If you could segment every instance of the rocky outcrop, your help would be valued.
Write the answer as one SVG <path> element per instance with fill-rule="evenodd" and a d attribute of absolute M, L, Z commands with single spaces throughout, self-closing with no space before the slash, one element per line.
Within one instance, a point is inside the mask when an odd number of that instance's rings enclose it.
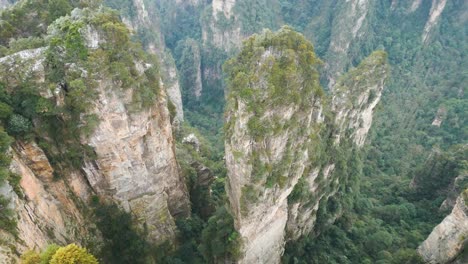
<path fill-rule="evenodd" d="M 0 230 L 0 238 L 5 243 L 0 243 L 0 263 L 14 263 L 17 252 L 23 252 L 30 249 L 42 249 L 52 242 L 64 244 L 71 240 L 81 242 L 88 234 L 88 228 L 92 227 L 91 223 L 87 224 L 80 208 L 92 193 L 86 180 L 80 173 L 72 172 L 61 179 L 54 178 L 54 171 L 43 151 L 33 142 L 29 143 L 17 142 L 12 149 L 12 161 L 9 169 L 14 173 L 21 176 L 20 187 L 21 193 L 16 193 L 11 186 L 7 184 L 0 188 L 0 194 L 10 200 L 10 206 L 14 210 L 17 221 L 18 239 Z M 11 252 L 10 248 L 15 248 L 16 252 Z M 77 201 L 77 197 L 82 199 Z"/>
<path fill-rule="evenodd" d="M 312 165 L 302 179 L 304 186 L 298 185 L 303 192 L 314 194 L 305 198 L 290 202 L 288 224 L 288 239 L 295 239 L 314 230 L 314 226 L 317 219 L 317 212 L 321 203 L 325 204 L 340 189 L 342 193 L 347 189 L 353 193 L 349 178 L 354 176 L 359 171 L 344 171 L 340 164 L 344 159 L 352 159 L 355 154 L 351 154 L 346 158 L 340 160 L 337 152 L 344 152 L 355 151 L 364 145 L 366 137 L 372 123 L 373 112 L 380 100 L 389 72 L 389 68 L 386 62 L 386 54 L 382 51 L 376 51 L 354 68 L 339 79 L 332 94 L 331 110 L 334 114 L 333 125 L 331 136 L 334 144 L 322 147 L 329 150 L 321 154 L 321 159 L 327 160 L 326 155 L 333 155 L 334 158 L 319 165 Z M 325 225 L 333 223 L 342 211 L 338 210 L 334 212 L 330 212 L 329 219 L 323 219 L 327 222 Z M 335 152 L 336 148 L 340 151 Z"/>
<path fill-rule="evenodd" d="M 204 45 L 211 45 L 227 52 L 240 48 L 242 40 L 241 28 L 237 21 L 237 17 L 234 11 L 234 7 L 236 4 L 236 0 L 213 0 L 211 6 L 207 9 L 210 13 L 209 18 L 203 26 L 202 37 Z"/>
<path fill-rule="evenodd" d="M 271 100 L 270 95 L 272 87 L 264 80 L 270 79 L 273 63 L 282 59 L 282 55 L 285 50 L 280 47 L 266 46 L 264 51 L 251 62 L 246 62 L 250 66 L 259 65 L 259 68 L 250 68 L 252 72 L 259 72 L 257 82 L 251 83 L 249 88 L 255 93 L 253 100 L 236 96 L 231 92 L 230 104 L 234 107 L 228 109 L 226 122 L 229 126 L 229 134 L 226 139 L 226 163 L 229 173 L 228 192 L 231 208 L 234 215 L 236 228 L 244 239 L 245 254 L 240 263 L 278 263 L 283 250 L 286 223 L 288 218 L 287 198 L 303 173 L 309 156 L 307 146 L 309 142 L 309 136 L 316 124 L 322 121 L 322 98 L 314 95 L 312 90 L 307 90 L 299 84 L 307 77 L 299 73 L 291 77 L 295 85 L 291 93 L 301 94 L 304 102 L 300 105 L 286 99 L 282 103 L 279 99 Z M 289 58 L 292 62 L 298 60 L 300 55 L 292 53 Z M 317 58 L 311 57 L 309 63 L 312 68 L 317 62 Z M 269 108 L 263 108 L 260 104 L 272 100 Z M 263 109 L 258 112 L 254 110 L 255 105 Z M 279 33 L 289 34 L 290 30 Z M 232 89 L 239 89 L 244 87 L 232 87 Z M 317 73 L 313 71 L 308 73 L 312 75 Z M 275 125 L 277 130 L 273 132 Z"/>
<path fill-rule="evenodd" d="M 135 214 L 140 222 L 147 226 L 150 237 L 153 241 L 161 241 L 174 238 L 175 225 L 173 217 L 177 215 L 187 215 L 190 211 L 187 191 L 184 181 L 179 174 L 174 149 L 174 142 L 164 89 L 160 89 L 155 102 L 152 107 L 131 111 L 134 98 L 134 91 L 130 89 L 124 91 L 113 88 L 113 82 L 104 76 L 98 83 L 96 90 L 98 96 L 94 102 L 94 107 L 90 112 L 95 114 L 100 120 L 99 124 L 88 138 L 83 139 L 83 143 L 93 147 L 97 155 L 97 159 L 93 162 L 87 162 L 83 169 L 93 189 L 99 194 L 112 197 L 121 203 L 125 209 Z M 141 76 L 147 68 L 157 66 L 141 62 L 134 61 Z"/>
<path fill-rule="evenodd" d="M 366 18 L 370 10 L 371 1 L 365 0 L 352 0 L 348 1 L 342 2 L 335 8 L 338 10 L 338 14 L 334 15 L 334 19 L 332 23 L 330 42 L 327 54 L 327 62 L 326 66 L 328 74 L 329 84 L 329 88 L 333 88 L 338 78 L 346 71 L 349 66 L 348 54 L 351 44 L 365 32 Z"/>
<path fill-rule="evenodd" d="M 429 17 L 424 28 L 424 31 L 422 35 L 422 42 L 425 43 L 427 42 L 430 35 L 430 33 L 435 25 L 436 25 L 438 21 L 440 16 L 444 10 L 447 3 L 447 0 L 433 0 L 429 15 Z"/>
<path fill-rule="evenodd" d="M 414 0 L 411 5 L 410 10 L 409 8 L 409 12 L 413 12 L 415 11 L 421 6 L 422 0 Z"/>
<path fill-rule="evenodd" d="M 431 125 L 433 126 L 440 127 L 442 123 L 445 119 L 447 115 L 447 110 L 443 106 L 439 108 L 433 121 Z"/>
<path fill-rule="evenodd" d="M 334 174 L 336 157 L 330 160 L 331 151 L 342 141 L 353 141 L 357 147 L 362 145 L 372 120 L 372 112 L 379 100 L 388 71 L 385 52 L 375 52 L 346 78 L 339 81 L 340 88 L 336 90 L 332 105 L 327 104 L 324 93 L 319 84 L 316 68 L 319 63 L 313 52 L 312 46 L 299 34 L 286 27 L 275 33 L 267 32 L 263 35 L 250 38 L 237 58 L 227 64 L 229 93 L 226 117 L 226 161 L 228 172 L 227 190 L 236 228 L 244 240 L 244 256 L 238 263 L 279 263 L 285 241 L 312 231 L 320 201 L 334 195 L 340 184 L 340 179 Z M 323 113 L 335 113 L 332 119 Z"/>
<path fill-rule="evenodd" d="M 17 216 L 20 244 L 11 238 L 10 244 L 15 245 L 19 253 L 29 248 L 41 249 L 51 242 L 63 244 L 85 238 L 89 233 L 84 230 L 86 226 L 92 226 L 82 214 L 80 206 L 87 206 L 90 196 L 95 194 L 106 200 L 115 201 L 137 218 L 138 222 L 146 227 L 151 240 L 158 243 L 176 238 L 174 216 L 187 215 L 190 211 L 188 193 L 184 180 L 179 174 L 165 89 L 159 89 L 161 81 L 158 74 L 151 75 L 155 82 L 150 82 L 148 71 L 157 66 L 157 61 L 147 61 L 145 57 L 132 57 L 134 67 L 138 82 L 128 89 L 121 88 L 122 82 L 109 74 L 108 65 L 96 67 L 98 71 L 90 72 L 87 64 L 77 59 L 71 62 L 64 55 L 65 75 L 71 71 L 83 80 L 90 81 L 83 89 L 93 94 L 90 105 L 79 115 L 80 119 L 91 115 L 96 117 L 96 126 L 86 133 L 81 133 L 80 144 L 92 149 L 95 157 L 86 159 L 80 168 L 69 168 L 56 160 L 52 167 L 42 149 L 33 142 L 27 143 L 18 142 L 14 145 L 11 170 L 21 176 L 21 188 L 24 196 L 16 195 L 9 186 L 2 190 L 10 199 Z M 63 81 L 54 85 L 48 78 L 47 52 L 53 52 L 50 47 L 26 50 L 0 59 L 0 73 L 8 91 L 17 88 L 24 81 L 34 85 L 37 95 L 61 107 L 70 103 L 71 86 Z M 65 28 L 60 23 L 85 25 L 78 31 L 89 56 L 96 55 L 102 46 L 114 41 L 99 24 L 89 23 L 100 11 L 83 10 L 75 9 L 70 16 L 59 19 L 49 29 L 49 38 L 63 39 L 68 36 Z M 147 91 L 143 100 L 137 92 L 145 85 L 150 85 L 152 90 L 157 92 L 153 101 L 142 102 L 152 95 Z M 52 144 L 45 131 L 37 135 Z M 67 123 L 69 117 L 64 114 L 56 118 Z M 59 168 L 63 179 L 57 179 L 54 172 Z M 33 120 L 37 126 L 41 125 L 41 119 Z M 125 27 L 121 26 L 121 33 L 126 34 Z M 66 53 L 68 46 L 58 50 Z M 81 100 L 88 100 L 82 95 Z"/>
<path fill-rule="evenodd" d="M 143 0 L 131 0 L 132 4 L 135 8 L 138 15 L 124 17 L 123 21 L 133 32 L 143 34 L 146 38 L 143 42 L 145 47 L 148 52 L 158 55 L 163 67 L 160 68 L 162 75 L 162 80 L 169 99 L 176 108 L 176 116 L 178 121 L 183 121 L 184 119 L 181 91 L 178 74 L 174 60 L 170 52 L 166 49 L 159 21 L 158 11 L 155 6 L 147 6 Z"/>
<path fill-rule="evenodd" d="M 376 51 L 360 63 L 358 67 L 350 69 L 338 82 L 334 88 L 332 103 L 333 105 L 332 109 L 336 114 L 335 123 L 339 129 L 337 136 L 338 140 L 348 130 L 352 131 L 350 136 L 358 147 L 364 144 L 367 135 L 372 123 L 373 112 L 380 100 L 382 93 L 389 71 L 386 61 L 387 55 L 382 51 Z"/>
<path fill-rule="evenodd" d="M 187 194 L 183 179 L 179 176 L 173 146 L 174 142 L 166 103 L 163 92 L 154 107 L 135 113 L 128 112 L 125 105 L 132 101 L 132 93 L 128 92 L 123 96 L 117 92 L 108 91 L 112 84 L 104 80 L 99 87 L 99 96 L 93 112 L 97 114 L 101 121 L 95 131 L 85 142 L 95 149 L 97 156 L 95 162 L 87 163 L 84 169 L 91 185 L 98 194 L 110 196 L 120 201 L 125 208 L 137 215 L 140 221 L 148 226 L 151 237 L 156 241 L 161 241 L 174 237 L 174 224 L 172 216 L 179 215 L 186 215 L 189 211 Z"/>
<path fill-rule="evenodd" d="M 184 96 L 185 101 L 189 103 L 195 100 L 195 101 L 199 100 L 202 95 L 202 90 L 203 88 L 202 83 L 201 62 L 202 60 L 201 55 L 201 51 L 198 43 L 194 39 L 188 38 L 183 42 L 182 47 L 182 53 L 179 59 L 178 64 L 179 70 L 181 74 L 181 82 L 184 92 Z"/>
<path fill-rule="evenodd" d="M 436 227 L 425 241 L 421 245 L 418 249 L 419 253 L 427 263 L 434 264 L 459 263 L 463 263 L 460 258 L 464 258 L 466 261 L 466 256 L 459 255 L 467 248 L 465 248 L 468 241 L 468 211 L 467 200 L 468 196 L 466 190 L 457 200 L 456 204 L 451 213 Z"/>

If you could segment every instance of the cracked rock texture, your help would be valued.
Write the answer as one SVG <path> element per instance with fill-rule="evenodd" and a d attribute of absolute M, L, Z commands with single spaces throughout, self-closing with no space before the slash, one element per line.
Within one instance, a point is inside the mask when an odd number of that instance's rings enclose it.
<path fill-rule="evenodd" d="M 467 190 L 458 197 L 458 198 L 452 212 L 437 226 L 434 229 L 427 239 L 422 243 L 418 249 L 419 253 L 427 263 L 434 264 L 459 263 L 465 263 L 468 259 L 466 251 L 463 256 L 463 250 L 466 250 L 466 246 L 468 239 L 468 221 Z"/>
<path fill-rule="evenodd" d="M 340 184 L 340 179 L 333 174 L 335 167 L 333 160 L 326 157 L 331 154 L 328 149 L 333 149 L 344 141 L 350 141 L 358 148 L 362 146 L 372 121 L 372 112 L 379 101 L 388 71 L 385 52 L 375 52 L 338 82 L 339 88 L 335 89 L 331 105 L 325 98 L 318 82 L 318 74 L 314 68 L 320 63 L 313 53 L 313 49 L 301 35 L 283 27 L 278 33 L 267 32 L 260 36 L 253 37 L 247 41 L 239 56 L 228 64 L 228 78 L 230 82 L 226 118 L 226 162 L 228 170 L 228 181 L 227 190 L 236 228 L 244 240 L 243 257 L 238 263 L 279 263 L 283 252 L 285 241 L 313 231 L 319 202 L 333 196 Z M 308 198 L 292 201 L 290 196 L 297 185 L 301 185 Z M 277 66 L 288 72 L 283 82 L 276 82 Z M 284 38 L 295 39 L 298 47 L 278 44 Z M 324 112 L 333 114 L 331 116 L 325 117 Z M 274 93 L 281 88 L 281 95 Z M 329 145 L 328 136 L 334 142 Z M 310 58 L 309 62 L 302 59 Z"/>
<path fill-rule="evenodd" d="M 97 195 L 106 200 L 114 201 L 136 217 L 137 221 L 147 227 L 149 238 L 158 243 L 175 238 L 175 227 L 174 217 L 189 215 L 190 209 L 187 190 L 183 178 L 179 175 L 177 162 L 175 156 L 175 146 L 165 90 L 159 88 L 157 98 L 148 108 L 132 108 L 134 89 L 123 89 L 117 86 L 110 76 L 101 73 L 93 88 L 96 95 L 86 114 L 95 114 L 99 120 L 98 125 L 89 136 L 81 138 L 81 143 L 92 147 L 96 155 L 95 159 L 86 161 L 80 170 L 70 168 L 65 174 L 63 170 L 60 179 L 54 179 L 54 168 L 42 150 L 34 141 L 28 142 L 17 141 L 11 148 L 12 157 L 11 170 L 21 176 L 20 188 L 22 193 L 17 195 L 7 183 L 1 188 L 0 193 L 10 199 L 10 206 L 16 213 L 16 218 L 18 222 L 19 240 L 3 232 L 0 233 L 0 238 L 20 253 L 28 249 L 42 250 L 46 245 L 54 242 L 64 244 L 74 241 L 80 243 L 89 233 L 86 227 L 93 227 L 80 208 L 87 207 L 91 195 Z M 0 67 L 9 71 L 2 71 L 2 78 L 8 87 L 13 87 L 23 80 L 27 80 L 35 85 L 40 96 L 54 100 L 57 105 L 63 104 L 66 91 L 58 85 L 54 91 L 45 87 L 45 59 L 46 47 L 19 52 L 0 59 Z M 88 49 L 92 51 L 107 41 L 100 30 L 92 27 L 85 27 L 80 31 Z M 2 245 L 0 249 L 0 263 L 13 263 L 16 252 L 11 252 L 10 247 Z M 141 61 L 134 61 L 138 74 L 142 75 L 147 68 L 157 66 Z M 94 14 L 75 10 L 69 19 L 81 19 L 82 14 Z M 80 70 L 79 65 L 69 65 Z M 53 30 L 48 34 L 55 34 Z"/>

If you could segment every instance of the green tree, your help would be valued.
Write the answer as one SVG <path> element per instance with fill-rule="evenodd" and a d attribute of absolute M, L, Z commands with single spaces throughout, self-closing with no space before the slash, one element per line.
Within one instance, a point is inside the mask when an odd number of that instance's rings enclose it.
<path fill-rule="evenodd" d="M 46 249 L 40 254 L 41 262 L 39 263 L 44 264 L 49 264 L 52 258 L 60 247 L 56 244 L 50 244 L 52 245 L 48 245 Z"/>
<path fill-rule="evenodd" d="M 64 0 L 49 0 L 48 3 L 49 19 L 49 23 L 53 22 L 53 21 L 62 16 L 64 16 L 69 13 L 72 9 L 72 7 L 70 3 L 70 1 Z"/>
<path fill-rule="evenodd" d="M 8 124 L 7 129 L 10 134 L 16 136 L 22 136 L 30 132 L 32 125 L 30 121 L 26 118 L 21 115 L 17 114 L 12 114 L 8 122 Z"/>
<path fill-rule="evenodd" d="M 102 256 L 105 262 L 115 264 L 136 263 L 146 263 L 147 249 L 148 251 L 149 246 L 145 239 L 138 233 L 133 224 L 132 217 L 129 213 L 123 211 L 115 204 L 108 205 L 97 202 L 95 205 L 95 214 L 97 221 L 97 226 L 101 232 L 105 241 L 104 247 L 102 251 Z"/>
<path fill-rule="evenodd" d="M 11 106 L 3 102 L 0 102 L 0 119 L 6 119 L 10 117 L 10 116 L 13 112 L 13 110 Z"/>
<path fill-rule="evenodd" d="M 242 244 L 240 235 L 234 228 L 234 222 L 232 217 L 226 209 L 225 207 L 221 207 L 217 211 L 214 216 L 209 219 L 206 227 L 202 233 L 202 242 L 200 246 L 200 250 L 208 263 L 213 263 L 222 262 L 225 260 L 235 260 L 240 257 L 240 251 Z"/>

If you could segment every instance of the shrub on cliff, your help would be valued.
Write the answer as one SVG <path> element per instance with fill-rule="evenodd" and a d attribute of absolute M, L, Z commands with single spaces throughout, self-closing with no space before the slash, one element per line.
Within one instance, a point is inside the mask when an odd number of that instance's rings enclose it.
<path fill-rule="evenodd" d="M 98 264 L 97 259 L 92 255 L 87 252 L 87 250 L 74 244 L 69 245 L 58 249 L 51 259 L 50 264 Z"/>
<path fill-rule="evenodd" d="M 28 251 L 21 256 L 20 261 L 21 264 L 97 264 L 99 263 L 95 257 L 86 250 L 86 249 L 75 244 L 70 244 L 64 247 L 60 247 L 55 244 L 51 244 L 40 254 L 34 251 Z"/>

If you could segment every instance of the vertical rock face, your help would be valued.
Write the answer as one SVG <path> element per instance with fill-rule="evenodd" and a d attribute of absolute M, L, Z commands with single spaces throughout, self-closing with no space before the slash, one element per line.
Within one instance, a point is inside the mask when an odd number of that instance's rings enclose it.
<path fill-rule="evenodd" d="M 331 89 L 335 85 L 336 81 L 344 72 L 349 66 L 349 65 L 346 59 L 351 43 L 365 31 L 364 27 L 366 24 L 366 18 L 370 9 L 371 1 L 365 0 L 351 0 L 340 3 L 336 8 L 339 10 L 334 19 L 331 31 L 330 43 L 328 51 L 327 62 L 326 68 L 329 73 L 329 86 Z"/>
<path fill-rule="evenodd" d="M 18 244 L 8 236 L 12 245 L 16 245 L 19 252 L 33 248 L 42 249 L 47 244 L 54 242 L 65 244 L 71 241 L 80 241 L 88 234 L 83 227 L 91 225 L 79 209 L 81 205 L 86 206 L 92 194 L 117 202 L 134 215 L 140 223 L 146 226 L 151 239 L 157 243 L 175 237 L 174 216 L 188 214 L 190 209 L 187 191 L 184 181 L 178 172 L 166 93 L 160 86 L 159 74 L 155 70 L 157 61 L 134 55 L 126 65 L 133 67 L 137 82 L 124 89 L 122 80 L 114 78 L 108 65 L 99 65 L 106 58 L 101 47 L 114 41 L 94 19 L 106 11 L 96 11 L 75 9 L 70 16 L 59 19 L 49 29 L 49 38 L 65 39 L 68 33 L 62 24 L 83 26 L 77 31 L 80 38 L 76 42 L 82 41 L 88 55 L 86 62 L 76 59 L 70 63 L 64 55 L 66 70 L 61 78 L 65 79 L 70 70 L 81 80 L 94 79 L 82 88 L 94 95 L 86 112 L 79 115 L 80 119 L 90 115 L 97 116 L 97 126 L 86 135 L 81 134 L 81 144 L 92 147 L 95 158 L 87 159 L 80 170 L 70 168 L 60 173 L 63 179 L 53 179 L 54 171 L 43 151 L 34 142 L 13 144 L 11 170 L 21 176 L 21 188 L 24 195 L 16 195 L 8 185 L 0 191 L 11 200 L 11 205 L 17 214 L 19 237 L 23 242 Z M 72 100 L 70 93 L 77 91 L 70 85 L 61 83 L 51 92 L 46 52 L 53 52 L 50 47 L 26 50 L 0 59 L 0 74 L 7 90 L 18 89 L 22 81 L 27 81 L 35 87 L 37 95 L 62 108 Z M 121 23 L 114 21 L 112 25 L 119 31 L 121 39 L 126 39 L 127 30 Z M 10 259 L 13 254 L 3 247 L 0 251 L 0 258 Z M 93 55 L 104 56 L 97 60 L 98 65 L 91 66 Z M 140 93 L 142 88 L 147 89 L 144 98 Z M 68 52 L 67 47 L 62 47 L 61 52 Z M 45 142 L 51 141 L 46 135 Z M 59 122 L 67 122 L 66 117 Z M 55 166 L 63 167 L 55 161 Z M 42 121 L 34 120 L 36 125 Z M 83 95 L 80 100 L 87 100 Z"/>
<path fill-rule="evenodd" d="M 226 162 L 229 173 L 228 192 L 236 226 L 245 241 L 245 256 L 241 263 L 278 263 L 283 250 L 285 227 L 287 220 L 287 197 L 304 171 L 309 155 L 307 147 L 310 141 L 309 135 L 322 119 L 322 98 L 315 92 L 320 90 L 317 80 L 318 73 L 315 69 L 319 62 L 313 53 L 313 47 L 298 34 L 286 29 L 276 34 L 269 33 L 262 37 L 257 36 L 250 39 L 239 56 L 236 66 L 245 68 L 241 69 L 233 68 L 230 74 L 231 79 L 228 111 L 227 115 L 228 133 L 226 140 Z M 284 38 L 295 38 L 302 42 L 293 47 L 267 43 Z M 291 70 L 290 76 L 274 76 L 274 74 L 283 75 L 282 70 Z M 307 86 L 302 83 L 315 76 Z"/>
<path fill-rule="evenodd" d="M 104 81 L 99 85 L 99 96 L 93 112 L 97 114 L 101 121 L 95 131 L 86 142 L 95 149 L 98 158 L 92 163 L 88 163 L 84 169 L 93 188 L 97 193 L 110 196 L 122 202 L 125 208 L 138 216 L 140 221 L 148 226 L 151 237 L 156 241 L 162 241 L 174 236 L 174 224 L 172 216 L 180 214 L 184 215 L 189 212 L 188 198 L 183 179 L 179 176 L 173 146 L 174 142 L 166 103 L 163 92 L 154 107 L 135 113 L 130 113 L 126 106 L 132 99 L 132 92 L 123 95 L 109 90 L 112 86 L 110 82 Z"/>
<path fill-rule="evenodd" d="M 343 136 L 349 139 L 358 146 L 362 145 L 371 122 L 372 111 L 378 102 L 388 70 L 385 53 L 375 53 L 354 72 L 350 72 L 350 77 L 361 78 L 361 81 L 339 80 L 340 87 L 333 96 L 333 104 L 329 105 L 323 91 L 320 87 L 316 68 L 320 61 L 315 57 L 312 45 L 299 34 L 287 28 L 283 28 L 277 33 L 268 32 L 261 36 L 254 36 L 246 42 L 240 54 L 227 64 L 229 94 L 226 116 L 226 162 L 229 176 L 228 191 L 231 208 L 234 215 L 236 228 L 244 239 L 244 256 L 239 263 L 278 263 L 286 240 L 297 237 L 312 230 L 320 200 L 334 194 L 340 184 L 338 177 L 332 177 L 335 165 L 329 155 Z"/>
<path fill-rule="evenodd" d="M 91 185 L 97 193 L 115 198 L 128 210 L 135 214 L 140 222 L 148 227 L 150 238 L 156 241 L 163 241 L 174 237 L 175 224 L 172 216 L 181 215 L 187 215 L 190 211 L 187 191 L 183 179 L 179 174 L 174 149 L 174 142 L 167 103 L 164 89 L 160 89 L 155 100 L 149 107 L 132 110 L 135 96 L 135 89 L 116 89 L 112 80 L 104 75 L 98 82 L 96 90 L 98 96 L 94 102 L 94 108 L 91 112 L 98 116 L 100 123 L 88 139 L 83 139 L 84 143 L 93 147 L 97 155 L 97 159 L 93 163 L 88 162 L 84 169 Z M 142 78 L 149 68 L 157 66 L 144 61 L 134 61 L 138 73 Z M 85 37 L 89 44 L 90 37 Z M 145 10 L 142 6 L 141 13 Z"/>
<path fill-rule="evenodd" d="M 146 6 L 144 0 L 129 0 L 136 11 L 137 15 L 128 15 L 123 18 L 124 23 L 136 33 L 146 36 L 146 38 L 143 42 L 147 51 L 158 55 L 162 65 L 161 70 L 163 82 L 169 99 L 174 105 L 176 109 L 176 117 L 178 121 L 183 121 L 184 117 L 182 99 L 178 75 L 174 60 L 171 54 L 166 49 L 161 31 L 159 17 L 157 16 L 158 12 L 154 6 Z"/>
<path fill-rule="evenodd" d="M 298 185 L 296 190 L 308 193 L 304 198 L 296 199 L 290 199 L 288 224 L 287 228 L 289 239 L 295 239 L 314 230 L 314 226 L 317 219 L 317 213 L 320 203 L 324 203 L 338 191 L 342 192 L 354 192 L 348 184 L 358 171 L 343 170 L 341 165 L 344 160 L 350 160 L 354 163 L 359 162 L 353 160 L 354 152 L 362 147 L 372 123 L 373 112 L 380 100 L 384 86 L 389 74 L 389 67 L 386 61 L 386 54 L 381 51 L 376 51 L 354 68 L 339 79 L 332 94 L 331 111 L 334 115 L 332 122 L 333 132 L 329 133 L 332 144 L 324 145 L 320 159 L 325 160 L 319 165 L 310 160 L 308 173 L 303 175 L 301 182 L 304 186 Z M 325 220 L 331 223 L 341 213 L 338 209 L 330 218 Z M 340 158 L 340 152 L 351 153 L 346 155 Z M 313 144 L 324 144 L 325 142 L 317 142 Z M 320 140 L 327 141 L 326 137 Z M 292 198 L 296 197 L 294 192 Z"/>
<path fill-rule="evenodd" d="M 414 12 L 415 11 L 421 6 L 422 0 L 414 0 L 411 5 L 410 9 L 409 10 L 410 12 Z"/>
<path fill-rule="evenodd" d="M 389 68 L 386 63 L 386 54 L 382 51 L 376 51 L 360 63 L 358 67 L 350 69 L 343 77 L 339 79 L 333 91 L 332 108 L 336 114 L 335 123 L 339 129 L 338 138 L 348 130 L 352 131 L 350 136 L 356 145 L 360 147 L 364 144 L 367 134 L 372 124 L 373 112 L 380 100 L 385 83 L 389 72 Z"/>
<path fill-rule="evenodd" d="M 233 9 L 236 3 L 236 0 L 213 0 L 211 6 L 208 10 L 211 10 L 211 14 L 203 29 L 202 39 L 205 45 L 211 45 L 227 52 L 231 51 L 240 47 L 242 42 L 241 29 L 237 22 L 237 18 Z"/>
<path fill-rule="evenodd" d="M 201 97 L 203 88 L 202 85 L 201 62 L 201 51 L 198 43 L 193 39 L 189 38 L 184 41 L 182 50 L 182 54 L 180 60 L 178 64 L 181 75 L 181 84 L 188 91 L 184 91 L 184 100 L 188 103 L 193 100 L 194 97 L 196 101 Z"/>
<path fill-rule="evenodd" d="M 421 245 L 418 249 L 418 251 L 426 262 L 431 264 L 462 263 L 467 263 L 462 261 L 468 260 L 468 256 L 459 255 L 465 250 L 468 237 L 468 210 L 467 201 L 468 195 L 466 189 L 457 200 L 456 204 L 451 213 L 436 227 L 425 241 Z"/>
<path fill-rule="evenodd" d="M 91 191 L 84 177 L 78 173 L 71 173 L 62 179 L 54 179 L 54 171 L 43 151 L 34 143 L 17 142 L 12 149 L 12 161 L 9 169 L 14 173 L 21 176 L 20 187 L 20 193 L 16 193 L 9 184 L 0 187 L 0 194 L 10 200 L 10 205 L 16 214 L 18 233 L 18 239 L 23 243 L 17 243 L 13 237 L 0 230 L 0 234 L 5 243 L 0 244 L 0 263 L 15 263 L 15 252 L 11 252 L 7 245 L 14 246 L 20 253 L 30 249 L 42 249 L 52 241 L 64 244 L 71 240 L 80 241 L 86 237 L 87 232 L 84 217 L 79 209 L 80 203 L 76 203 L 75 196 L 85 200 L 90 196 Z"/>
<path fill-rule="evenodd" d="M 424 28 L 424 31 L 422 35 L 422 40 L 425 44 L 426 43 L 430 35 L 430 33 L 433 28 L 436 24 L 439 19 L 440 16 L 444 10 L 447 2 L 447 0 L 433 0 L 430 12 L 429 17 Z"/>

